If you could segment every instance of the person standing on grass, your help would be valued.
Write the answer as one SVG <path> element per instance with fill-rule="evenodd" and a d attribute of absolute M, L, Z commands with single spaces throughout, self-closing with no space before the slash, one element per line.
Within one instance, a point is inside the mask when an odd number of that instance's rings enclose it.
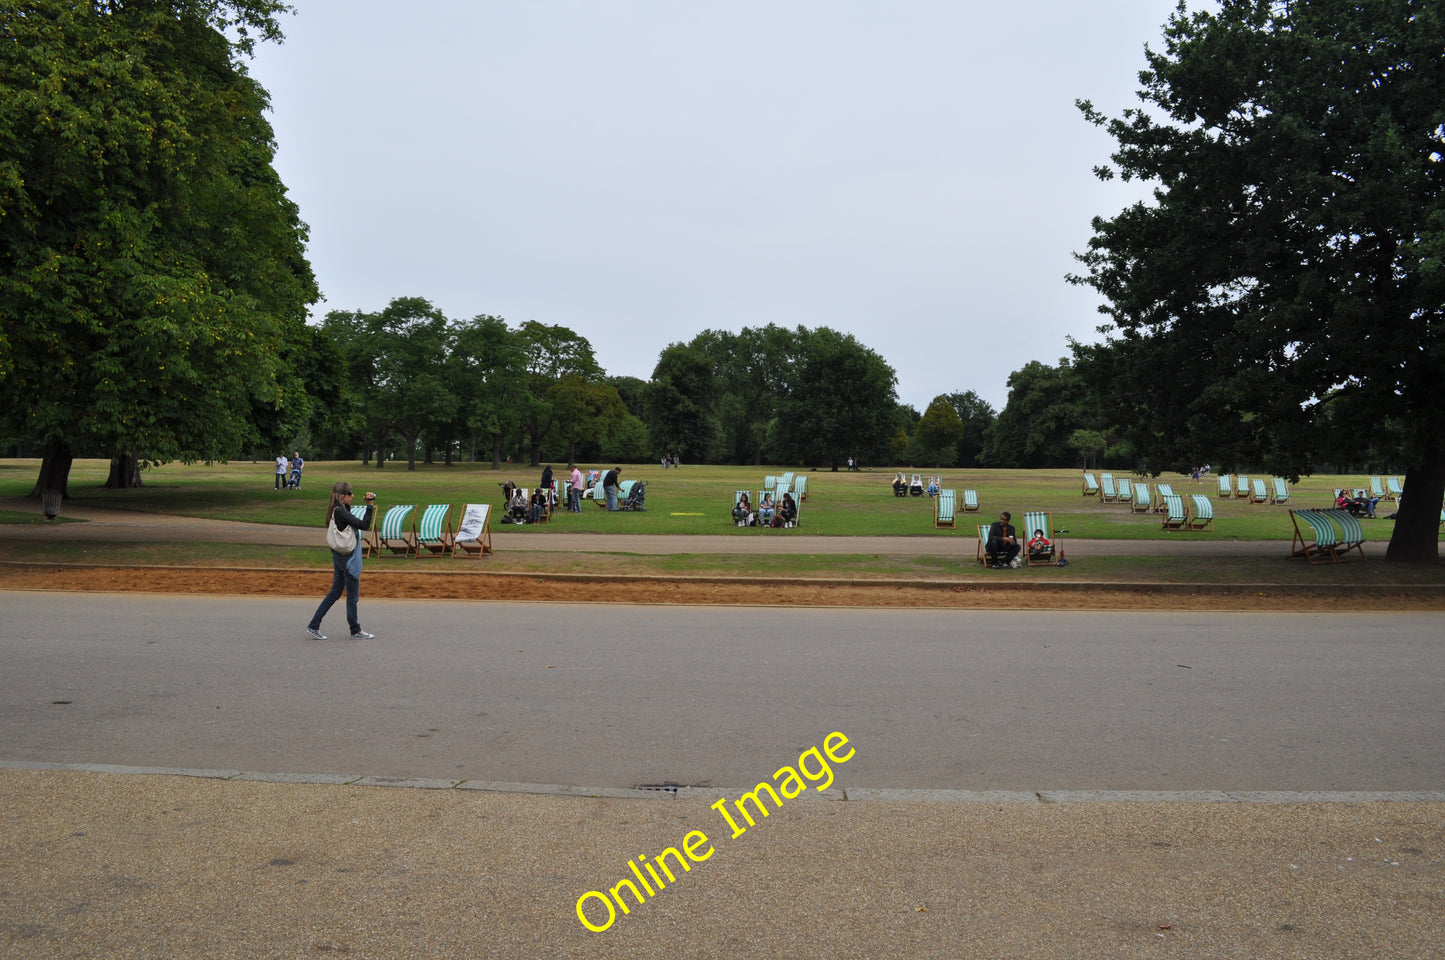
<path fill-rule="evenodd" d="M 275 489 L 278 491 L 282 489 L 285 484 L 285 480 L 289 464 L 288 459 L 283 454 L 276 457 L 275 464 Z"/>
<path fill-rule="evenodd" d="M 346 616 L 352 639 L 371 639 L 375 636 L 361 629 L 358 616 L 359 583 L 362 567 L 362 532 L 370 530 L 375 511 L 375 493 L 365 493 L 364 517 L 359 517 L 352 511 L 353 491 L 351 485 L 343 480 L 333 484 L 327 512 L 328 522 L 339 531 L 349 526 L 357 533 L 355 548 L 348 554 L 332 551 L 333 567 L 333 583 L 329 592 L 322 600 L 306 630 L 307 635 L 318 640 L 328 639 L 320 632 L 321 621 L 344 591 L 346 595 Z"/>
<path fill-rule="evenodd" d="M 603 479 L 603 488 L 605 499 L 606 511 L 618 511 L 618 497 L 620 485 L 620 467 L 615 467 L 606 473 Z"/>
<path fill-rule="evenodd" d="M 575 463 L 569 463 L 568 509 L 572 512 L 581 512 L 580 502 L 582 493 L 584 489 L 582 473 Z"/>

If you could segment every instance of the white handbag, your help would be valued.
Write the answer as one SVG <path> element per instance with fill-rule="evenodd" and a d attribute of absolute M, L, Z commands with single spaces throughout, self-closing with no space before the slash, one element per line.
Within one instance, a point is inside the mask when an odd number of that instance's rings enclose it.
<path fill-rule="evenodd" d="M 327 524 L 326 542 L 333 552 L 349 555 L 355 550 L 357 543 L 356 530 L 349 525 L 339 530 L 332 518 Z"/>

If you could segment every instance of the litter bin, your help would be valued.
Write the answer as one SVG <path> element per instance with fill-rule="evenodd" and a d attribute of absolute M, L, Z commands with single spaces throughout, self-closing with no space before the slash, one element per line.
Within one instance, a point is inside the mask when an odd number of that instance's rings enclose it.
<path fill-rule="evenodd" d="M 44 514 L 47 519 L 54 519 L 59 515 L 62 498 L 60 491 L 44 491 L 42 494 L 42 506 Z"/>

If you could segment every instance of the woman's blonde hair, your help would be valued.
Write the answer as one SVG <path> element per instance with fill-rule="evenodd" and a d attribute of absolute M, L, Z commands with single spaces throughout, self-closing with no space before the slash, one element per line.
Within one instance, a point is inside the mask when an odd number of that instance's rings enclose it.
<path fill-rule="evenodd" d="M 351 485 L 345 481 L 339 481 L 333 484 L 327 511 L 327 523 L 334 522 L 335 508 L 342 503 L 342 497 L 354 493 Z"/>

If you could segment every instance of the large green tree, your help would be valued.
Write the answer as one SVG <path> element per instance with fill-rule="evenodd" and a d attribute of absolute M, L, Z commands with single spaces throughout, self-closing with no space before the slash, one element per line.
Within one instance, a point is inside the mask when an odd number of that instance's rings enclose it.
<path fill-rule="evenodd" d="M 1106 389 L 1139 453 L 1155 463 L 1213 457 L 1222 448 L 1289 477 L 1309 472 L 1335 417 L 1392 424 L 1406 490 L 1386 556 L 1396 561 L 1437 561 L 1437 525 L 1445 482 L 1445 12 L 1440 3 L 1417 0 L 1220 0 L 1217 12 L 1179 10 L 1166 25 L 1163 50 L 1149 51 L 1139 93 L 1145 105 L 1109 121 L 1085 101 L 1080 108 L 1118 142 L 1112 165 L 1097 172 L 1153 183 L 1154 197 L 1095 224 L 1079 278 L 1105 296 L 1112 337 L 1089 356 L 1090 377 Z"/>
<path fill-rule="evenodd" d="M 174 0 L 170 2 L 31 0 L 0 6 L 0 417 L 4 431 L 44 443 L 45 458 L 36 492 L 65 491 L 72 451 L 80 447 L 151 460 L 224 458 L 259 438 L 258 414 L 288 409 L 294 425 L 307 419 L 306 390 L 287 359 L 309 351 L 303 320 L 318 292 L 304 254 L 306 231 L 273 168 L 274 136 L 264 116 L 268 96 L 241 65 L 255 38 L 279 39 L 275 16 L 287 8 L 269 0 Z"/>
<path fill-rule="evenodd" d="M 1091 408 L 1084 380 L 1068 359 L 1064 357 L 1056 368 L 1033 360 L 1011 374 L 1007 382 L 1009 390 L 1006 405 L 990 427 L 980 455 L 983 463 L 991 467 L 1034 468 L 1071 465 L 1073 459 L 1068 440 L 1075 430 L 1092 425 Z"/>
<path fill-rule="evenodd" d="M 715 410 L 718 398 L 718 387 L 711 358 L 701 350 L 678 342 L 665 348 L 660 355 L 644 397 L 645 420 L 651 440 L 657 448 L 653 454 L 674 454 L 691 463 L 709 462 L 714 454 L 718 431 Z"/>
<path fill-rule="evenodd" d="M 583 336 L 564 326 L 543 324 L 536 321 L 525 321 L 517 331 L 525 355 L 527 391 L 518 403 L 519 425 L 529 445 L 529 465 L 540 466 L 541 446 L 558 424 L 558 413 L 551 399 L 551 388 L 564 377 L 574 375 L 590 382 L 602 379 L 603 372 L 597 363 L 591 343 Z"/>
<path fill-rule="evenodd" d="M 793 366 L 789 374 L 787 394 L 779 401 L 776 429 L 778 450 L 785 462 L 821 465 L 835 470 L 850 456 L 881 463 L 887 456 L 894 429 L 897 375 L 880 355 L 860 343 L 852 336 L 825 327 L 809 330 L 800 326 L 794 333 Z"/>

